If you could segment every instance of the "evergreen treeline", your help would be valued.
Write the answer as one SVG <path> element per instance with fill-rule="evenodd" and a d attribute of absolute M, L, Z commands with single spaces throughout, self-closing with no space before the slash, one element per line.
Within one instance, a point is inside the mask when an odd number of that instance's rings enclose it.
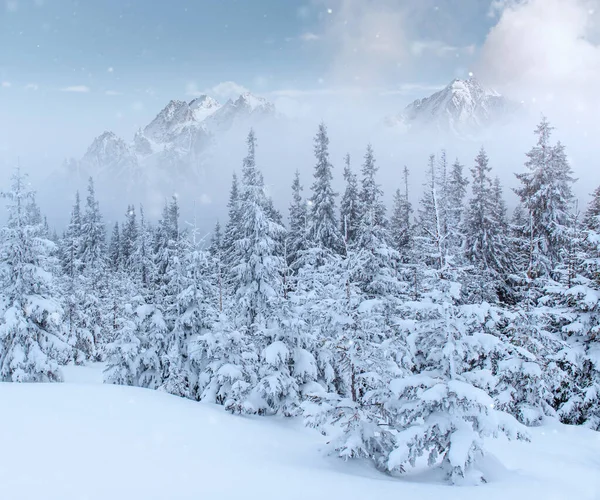
<path fill-rule="evenodd" d="M 459 162 L 450 163 L 445 154 L 430 157 L 419 207 L 410 206 L 408 170 L 404 168 L 390 213 L 384 205 L 374 150 L 369 145 L 358 170 L 347 156 L 344 163 L 345 192 L 339 196 L 332 188 L 333 170 L 326 127 L 321 124 L 314 141 L 315 165 L 310 194 L 305 194 L 299 174 L 294 175 L 287 225 L 267 195 L 256 159 L 256 139 L 250 131 L 240 177 L 233 176 L 226 224 L 216 225 L 209 245 L 181 224 L 177 197 L 167 201 L 158 224 L 150 224 L 141 208 L 129 207 L 108 238 L 91 179 L 84 202 L 77 196 L 68 227 L 60 238 L 50 233 L 24 175 L 17 170 L 7 193 L 8 222 L 0 233 L 0 381 L 61 381 L 60 364 L 105 360 L 105 382 L 157 389 L 195 400 L 216 403 L 235 413 L 299 416 L 331 436 L 331 445 L 342 458 L 370 458 L 382 471 L 401 472 L 425 455 L 430 466 L 441 464 L 452 482 L 484 478 L 475 470 L 484 437 L 500 434 L 527 440 L 526 426 L 539 425 L 546 416 L 600 430 L 600 187 L 583 215 L 576 212 L 571 188 L 574 181 L 562 143 L 551 142 L 552 127 L 544 120 L 536 130 L 537 143 L 527 155 L 524 172 L 518 174 L 520 204 L 509 219 L 499 179 L 493 177 L 488 157 L 482 148 L 468 170 Z"/>

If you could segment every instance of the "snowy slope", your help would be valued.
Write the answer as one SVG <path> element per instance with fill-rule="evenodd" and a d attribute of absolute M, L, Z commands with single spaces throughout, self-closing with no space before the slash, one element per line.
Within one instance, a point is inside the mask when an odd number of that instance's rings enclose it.
<path fill-rule="evenodd" d="M 306 429 L 297 421 L 230 416 L 219 407 L 196 403 L 158 392 L 134 388 L 100 385 L 100 371 L 88 368 L 68 368 L 64 376 L 73 383 L 59 384 L 0 384 L 0 444 L 0 498 L 8 500 L 115 500 L 282 499 L 406 499 L 487 500 L 505 499 L 582 500 L 600 499 L 600 433 L 554 424 L 532 430 L 533 443 L 493 442 L 489 447 L 507 469 L 502 468 L 493 458 L 488 460 L 490 483 L 476 487 L 450 487 L 430 476 L 397 479 L 382 475 L 363 463 L 346 463 L 323 454 L 324 438 L 314 431 Z"/>
<path fill-rule="evenodd" d="M 501 122 L 507 119 L 516 112 L 518 106 L 492 89 L 487 88 L 474 78 L 463 80 L 455 79 L 443 89 L 426 98 L 416 100 L 407 106 L 401 114 L 386 118 L 388 125 L 418 130 L 431 129 L 452 133 L 459 136 L 474 134 L 495 123 Z"/>

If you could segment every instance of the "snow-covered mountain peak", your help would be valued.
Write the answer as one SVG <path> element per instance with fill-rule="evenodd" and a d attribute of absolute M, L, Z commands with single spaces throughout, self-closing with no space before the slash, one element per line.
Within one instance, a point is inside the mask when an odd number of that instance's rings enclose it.
<path fill-rule="evenodd" d="M 415 129 L 432 128 L 442 131 L 447 131 L 460 135 L 471 135 L 492 124 L 507 118 L 513 112 L 517 109 L 517 105 L 513 103 L 494 90 L 484 86 L 476 78 L 472 77 L 466 80 L 455 79 L 443 89 L 426 98 L 416 100 L 405 108 L 403 112 L 396 116 L 387 119 L 388 124 L 395 125 L 401 125 L 408 129 Z"/>
<path fill-rule="evenodd" d="M 167 105 L 144 130 L 145 137 L 154 142 L 161 143 L 168 142 L 183 126 L 191 121 L 195 121 L 193 114 L 188 103 L 184 101 L 176 100 L 171 100 Z"/>
<path fill-rule="evenodd" d="M 243 106 L 253 112 L 257 110 L 263 110 L 269 112 L 274 110 L 274 106 L 266 99 L 262 97 L 257 96 L 249 92 L 244 92 L 246 93 L 241 94 L 237 100 L 233 104 L 238 107 Z"/>
<path fill-rule="evenodd" d="M 165 183 L 179 176 L 189 178 L 197 172 L 203 156 L 211 145 L 235 126 L 250 127 L 260 120 L 275 116 L 275 106 L 267 100 L 247 91 L 234 100 L 229 100 L 223 105 L 209 95 L 200 95 L 190 101 L 171 100 L 146 127 L 138 130 L 130 143 L 116 136 L 113 132 L 105 132 L 95 139 L 77 169 L 95 175 L 102 172 L 113 181 L 116 176 L 129 179 L 130 184 L 138 181 L 141 176 L 156 179 L 162 179 Z"/>
<path fill-rule="evenodd" d="M 221 106 L 218 101 L 211 97 L 207 95 L 203 95 L 196 98 L 189 102 L 189 108 L 191 111 L 194 118 L 197 122 L 202 122 L 209 116 L 218 110 Z"/>
<path fill-rule="evenodd" d="M 83 158 L 82 163 L 93 172 L 102 170 L 121 171 L 131 168 L 137 168 L 137 159 L 126 142 L 111 131 L 105 131 L 93 141 Z"/>

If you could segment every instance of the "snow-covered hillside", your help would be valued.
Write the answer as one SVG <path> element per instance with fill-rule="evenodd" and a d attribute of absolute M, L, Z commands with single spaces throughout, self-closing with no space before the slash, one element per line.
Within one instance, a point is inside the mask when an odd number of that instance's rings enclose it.
<path fill-rule="evenodd" d="M 413 130 L 423 130 L 431 129 L 461 136 L 476 134 L 490 125 L 504 121 L 516 112 L 518 105 L 512 102 L 494 90 L 484 87 L 476 78 L 472 77 L 466 80 L 455 79 L 443 89 L 426 98 L 418 99 L 407 106 L 402 113 L 386 118 L 387 125 Z"/>
<path fill-rule="evenodd" d="M 66 368 L 67 384 L 0 384 L 0 443 L 0 498 L 10 500 L 195 500 L 203 498 L 262 500 L 279 499 L 386 499 L 506 500 L 542 500 L 598 499 L 600 494 L 600 434 L 584 429 L 552 423 L 532 430 L 532 443 L 497 441 L 488 445 L 505 469 L 493 457 L 487 460 L 489 483 L 475 487 L 450 487 L 431 474 L 397 478 L 382 475 L 363 462 L 345 462 L 326 456 L 324 438 L 315 431 L 304 428 L 298 420 L 231 416 L 220 407 L 185 400 L 156 391 L 100 384 L 100 367 Z"/>

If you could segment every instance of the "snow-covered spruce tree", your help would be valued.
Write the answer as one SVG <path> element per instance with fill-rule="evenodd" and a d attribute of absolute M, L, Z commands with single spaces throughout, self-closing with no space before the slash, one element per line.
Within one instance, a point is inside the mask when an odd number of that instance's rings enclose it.
<path fill-rule="evenodd" d="M 415 242 L 417 254 L 420 255 L 426 264 L 437 269 L 442 269 L 445 265 L 446 249 L 446 239 L 447 235 L 444 232 L 443 209 L 440 197 L 441 186 L 436 169 L 435 156 L 431 155 L 429 159 L 425 189 L 421 202 L 421 207 L 418 214 L 418 221 L 415 227 Z"/>
<path fill-rule="evenodd" d="M 293 272 L 297 272 L 303 252 L 307 249 L 308 243 L 307 227 L 308 223 L 308 216 L 306 204 L 301 193 L 303 188 L 300 182 L 300 176 L 298 171 L 296 171 L 292 185 L 292 201 L 289 208 L 288 226 L 289 228 L 286 245 L 286 252 L 287 264 Z"/>
<path fill-rule="evenodd" d="M 149 223 L 146 218 L 143 206 L 140 206 L 139 211 L 140 215 L 139 230 L 139 234 L 135 241 L 133 256 L 133 275 L 136 287 L 144 297 L 149 301 L 152 297 L 152 279 L 155 274 L 153 255 L 152 250 L 154 235 L 153 227 Z"/>
<path fill-rule="evenodd" d="M 85 322 L 81 325 L 82 331 L 86 333 L 86 338 L 80 342 L 79 348 L 85 355 L 87 360 L 99 360 L 103 358 L 103 350 L 105 342 L 104 335 L 105 312 L 108 304 L 108 287 L 106 235 L 105 227 L 96 196 L 93 180 L 91 177 L 88 183 L 88 190 L 85 207 L 81 221 L 81 249 L 80 258 L 82 269 L 79 307 L 85 312 Z"/>
<path fill-rule="evenodd" d="M 62 375 L 58 365 L 68 362 L 72 355 L 72 349 L 64 340 L 62 332 L 63 311 L 59 301 L 57 287 L 52 275 L 48 270 L 53 264 L 48 256 L 53 244 L 43 236 L 43 226 L 37 218 L 31 220 L 27 208 L 28 203 L 34 198 L 34 192 L 29 189 L 26 177 L 18 168 L 11 177 L 11 190 L 1 194 L 7 203 L 8 219 L 6 224 L 0 231 L 0 278 L 2 302 L 2 323 L 0 327 L 0 381 L 35 382 L 62 381 Z"/>
<path fill-rule="evenodd" d="M 491 368 L 498 381 L 493 393 L 497 409 L 508 412 L 524 424 L 530 426 L 541 425 L 545 416 L 556 417 L 555 398 L 559 394 L 566 375 L 559 365 L 553 358 L 564 346 L 553 334 L 540 326 L 540 322 L 533 311 L 517 307 L 512 310 L 501 310 L 499 319 L 495 323 L 492 333 L 502 342 L 500 355 Z"/>
<path fill-rule="evenodd" d="M 472 187 L 472 197 L 469 204 L 466 220 L 465 234 L 466 238 L 466 257 L 474 265 L 478 275 L 477 282 L 485 283 L 477 295 L 481 300 L 496 301 L 497 295 L 503 284 L 503 279 L 508 273 L 510 269 L 510 260 L 505 209 L 502 197 L 502 191 L 499 183 L 494 187 L 490 174 L 489 160 L 484 149 L 481 149 L 475 160 L 475 164 L 471 170 L 473 178 Z"/>
<path fill-rule="evenodd" d="M 169 393 L 193 399 L 200 399 L 205 388 L 201 377 L 207 361 L 199 355 L 197 343 L 198 339 L 211 330 L 217 319 L 219 313 L 218 308 L 217 290 L 213 278 L 213 264 L 208 252 L 200 248 L 198 243 L 186 242 L 182 254 L 182 261 L 180 284 L 181 290 L 176 298 L 178 315 L 169 334 L 169 344 L 167 348 L 168 366 L 168 372 L 163 387 Z"/>
<path fill-rule="evenodd" d="M 256 350 L 256 357 L 247 354 L 245 362 L 257 363 L 254 368 L 243 370 L 249 373 L 253 372 L 257 374 L 256 384 L 250 380 L 244 381 L 248 384 L 246 394 L 239 394 L 225 403 L 226 407 L 233 411 L 268 413 L 273 412 L 289 413 L 289 395 L 285 394 L 295 383 L 291 372 L 290 361 L 284 354 L 292 351 L 289 340 L 279 327 L 276 313 L 283 299 L 283 282 L 281 274 L 285 265 L 284 259 L 278 251 L 278 241 L 286 230 L 273 219 L 269 201 L 265 193 L 263 178 L 257 167 L 255 158 L 256 142 L 254 132 L 250 131 L 247 141 L 248 151 L 243 163 L 240 197 L 240 223 L 241 237 L 235 244 L 234 288 L 237 311 L 237 322 L 242 333 Z"/>
<path fill-rule="evenodd" d="M 85 321 L 81 317 L 88 313 L 80 305 L 81 293 L 80 287 L 82 266 L 81 259 L 82 240 L 81 219 L 81 206 L 79 192 L 77 192 L 71 214 L 70 222 L 65 231 L 59 245 L 59 257 L 62 271 L 61 278 L 61 292 L 65 309 L 64 326 L 69 344 L 73 346 L 75 363 L 83 363 L 86 358 L 84 346 L 91 345 L 89 332 L 85 331 L 82 325 Z"/>
<path fill-rule="evenodd" d="M 473 307 L 460 305 L 460 284 L 439 279 L 436 289 L 418 302 L 407 302 L 403 305 L 405 318 L 414 320 L 413 324 L 406 322 L 411 332 L 411 343 L 416 347 L 414 375 L 392 380 L 388 389 L 388 397 L 384 404 L 386 421 L 395 432 L 393 438 L 394 449 L 390 451 L 385 466 L 390 471 L 402 471 L 409 465 L 414 466 L 420 456 L 427 455 L 429 467 L 439 463 L 450 482 L 478 482 L 485 479 L 476 466 L 484 451 L 482 438 L 502 433 L 515 438 L 526 438 L 523 428 L 513 417 L 494 408 L 494 401 L 486 391 L 473 385 L 475 379 L 492 376 L 486 371 L 472 372 L 469 360 L 491 355 L 488 342 L 473 342 L 473 335 L 478 334 L 478 322 L 473 320 Z M 481 351 L 473 354 L 474 344 Z"/>
<path fill-rule="evenodd" d="M 390 238 L 385 217 L 385 207 L 383 203 L 383 193 L 376 179 L 377 168 L 372 147 L 368 145 L 362 169 L 361 190 L 361 219 L 357 229 L 355 251 L 360 262 L 356 274 L 353 278 L 366 295 L 368 297 L 398 296 L 401 290 L 401 285 L 398 279 L 395 267 L 400 258 L 399 254 L 393 249 L 389 243 Z"/>
<path fill-rule="evenodd" d="M 569 245 L 575 246 L 573 267 L 558 270 L 565 277 L 558 282 L 549 282 L 545 288 L 545 294 L 540 300 L 542 305 L 539 309 L 544 312 L 550 329 L 558 333 L 567 346 L 554 357 L 567 374 L 557 393 L 558 411 L 562 421 L 571 424 L 583 424 L 595 430 L 600 430 L 600 284 L 598 278 L 600 247 L 600 214 L 598 197 L 600 193 L 600 188 L 594 194 L 581 225 L 575 225 L 570 238 Z"/>
<path fill-rule="evenodd" d="M 450 255 L 456 256 L 464 254 L 465 236 L 465 202 L 467 191 L 467 187 L 469 183 L 463 172 L 465 167 L 457 160 L 453 164 L 450 172 L 448 176 L 448 187 L 447 208 L 446 213 L 447 217 L 448 237 L 447 246 Z"/>
<path fill-rule="evenodd" d="M 502 274 L 508 265 L 507 246 L 502 230 L 506 228 L 502 206 L 501 190 L 494 191 L 490 175 L 491 169 L 486 151 L 481 149 L 471 170 L 473 178 L 472 187 L 472 197 L 469 203 L 466 225 L 466 236 L 467 242 L 466 249 L 469 260 L 484 271 L 491 271 Z"/>
<path fill-rule="evenodd" d="M 326 338 L 321 351 L 330 352 L 332 371 L 335 375 L 335 392 L 315 391 L 303 405 L 307 424 L 319 428 L 331 436 L 330 446 L 337 455 L 344 459 L 363 458 L 373 460 L 379 468 L 386 470 L 387 457 L 393 448 L 394 437 L 390 429 L 390 423 L 386 418 L 383 405 L 387 398 L 386 387 L 392 379 L 406 376 L 410 369 L 410 358 L 405 337 L 401 335 L 394 323 L 388 301 L 383 297 L 368 300 L 357 287 L 349 282 L 341 300 L 328 302 L 328 308 L 335 307 L 335 316 L 339 333 L 334 337 Z M 352 259 L 352 251 L 347 258 Z"/>
<path fill-rule="evenodd" d="M 239 185 L 237 175 L 233 174 L 228 204 L 228 217 L 223 236 L 223 247 L 224 263 L 227 269 L 231 269 L 233 260 L 233 256 L 235 252 L 235 242 L 240 238 L 240 224 L 239 191 Z"/>
<path fill-rule="evenodd" d="M 120 230 L 119 223 L 116 221 L 112 231 L 108 249 L 108 259 L 110 268 L 113 272 L 118 271 L 121 267 L 121 253 L 120 234 Z"/>
<path fill-rule="evenodd" d="M 335 200 L 336 195 L 332 187 L 332 165 L 329 158 L 329 140 L 325 124 L 321 123 L 314 142 L 314 152 L 316 159 L 316 163 L 314 171 L 314 182 L 312 186 L 311 208 L 308 229 L 309 237 L 313 245 L 327 252 L 339 252 L 343 246 L 336 215 Z"/>
<path fill-rule="evenodd" d="M 131 223 L 132 206 L 128 212 L 129 226 L 128 235 L 129 269 L 125 268 L 120 252 L 122 248 L 118 240 L 110 243 L 117 261 L 109 277 L 109 292 L 108 329 L 111 342 L 107 346 L 107 358 L 104 379 L 107 383 L 138 386 L 156 389 L 161 387 L 165 379 L 166 341 L 168 330 L 163 314 L 162 289 L 154 253 L 153 233 L 142 215 L 139 228 Z M 144 274 L 147 274 L 148 285 L 144 286 Z M 119 238 L 119 233 L 115 232 L 112 238 Z"/>
<path fill-rule="evenodd" d="M 347 245 L 352 245 L 355 241 L 357 228 L 360 222 L 360 203 L 357 177 L 351 168 L 350 156 L 348 153 L 343 160 L 345 164 L 343 173 L 345 182 L 345 190 L 340 205 L 340 223 L 341 233 Z"/>
<path fill-rule="evenodd" d="M 218 307 L 219 313 L 223 313 L 223 304 L 225 293 L 226 293 L 224 280 L 226 271 L 225 266 L 225 256 L 222 232 L 220 222 L 217 221 L 211 237 L 210 245 L 208 250 L 212 262 L 214 273 L 214 280 L 218 293 Z"/>
<path fill-rule="evenodd" d="M 121 228 L 120 241 L 120 257 L 123 270 L 129 271 L 133 271 L 135 264 L 135 253 L 136 241 L 138 237 L 138 226 L 135 208 L 133 205 L 129 205 L 125 214 L 126 218 Z"/>
<path fill-rule="evenodd" d="M 394 196 L 392 217 L 390 219 L 390 238 L 393 248 L 398 251 L 402 262 L 407 263 L 412 260 L 410 253 L 411 253 L 413 224 L 411 220 L 412 212 L 412 206 L 409 200 L 409 188 L 408 181 L 409 171 L 405 165 L 403 172 L 403 190 L 397 189 Z"/>
<path fill-rule="evenodd" d="M 551 276 L 561 259 L 561 248 L 564 246 L 573 196 L 571 187 L 574 181 L 571 169 L 567 160 L 564 147 L 560 142 L 553 146 L 549 140 L 553 129 L 544 117 L 535 132 L 538 137 L 537 145 L 527 153 L 526 172 L 516 175 L 522 185 L 515 190 L 530 218 L 529 242 L 528 275 L 530 279 Z"/>

